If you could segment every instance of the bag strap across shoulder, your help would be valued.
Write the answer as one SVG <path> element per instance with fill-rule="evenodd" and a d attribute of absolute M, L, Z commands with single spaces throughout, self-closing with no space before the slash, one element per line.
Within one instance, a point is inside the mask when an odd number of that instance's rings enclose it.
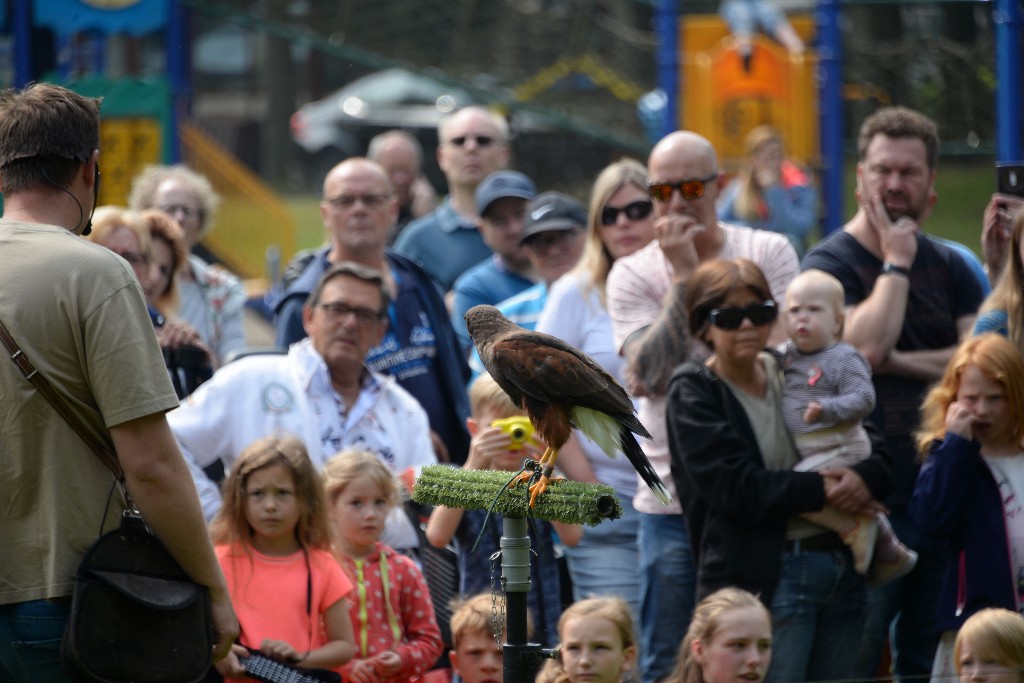
<path fill-rule="evenodd" d="M 116 457 L 103 442 L 96 437 L 70 408 L 65 401 L 49 382 L 35 367 L 18 345 L 2 321 L 0 321 L 0 340 L 9 353 L 12 360 L 28 381 L 34 385 L 41 395 L 45 397 L 63 419 L 83 440 L 86 444 L 113 473 L 124 488 L 124 473 Z"/>

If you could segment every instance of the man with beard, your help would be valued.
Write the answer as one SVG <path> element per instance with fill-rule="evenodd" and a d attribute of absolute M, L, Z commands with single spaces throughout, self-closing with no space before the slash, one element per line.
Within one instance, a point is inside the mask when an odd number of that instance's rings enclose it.
<path fill-rule="evenodd" d="M 920 113 L 901 107 L 880 109 L 864 121 L 858 138 L 857 193 L 859 211 L 842 229 L 810 251 L 801 267 L 821 269 L 837 277 L 845 288 L 846 317 L 843 339 L 856 347 L 871 364 L 878 401 L 873 419 L 884 433 L 887 448 L 894 461 L 894 493 L 886 502 L 891 511 L 890 519 L 901 540 L 920 554 L 918 565 L 909 576 L 871 591 L 868 622 L 861 645 L 861 669 L 855 677 L 873 677 L 890 624 L 898 614 L 892 647 L 894 670 L 899 677 L 929 674 L 938 639 L 935 628 L 933 596 L 938 594 L 945 560 L 940 545 L 922 537 L 907 520 L 906 510 L 918 472 L 913 436 L 921 403 L 927 385 L 940 377 L 960 338 L 970 330 L 982 296 L 981 286 L 960 253 L 922 232 L 921 225 L 929 213 L 936 171 L 938 140 L 936 124 Z"/>

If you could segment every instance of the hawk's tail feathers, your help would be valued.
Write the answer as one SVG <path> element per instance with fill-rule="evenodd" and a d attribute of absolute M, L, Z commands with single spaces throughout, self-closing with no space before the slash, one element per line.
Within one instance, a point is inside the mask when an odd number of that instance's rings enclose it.
<path fill-rule="evenodd" d="M 672 502 L 672 497 L 659 476 L 652 466 L 630 429 L 624 426 L 619 434 L 623 451 L 643 482 L 648 486 L 663 505 L 667 505 Z"/>

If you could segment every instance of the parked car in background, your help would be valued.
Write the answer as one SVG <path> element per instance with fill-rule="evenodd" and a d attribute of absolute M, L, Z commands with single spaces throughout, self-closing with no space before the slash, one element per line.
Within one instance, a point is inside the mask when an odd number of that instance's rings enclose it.
<path fill-rule="evenodd" d="M 415 135 L 423 147 L 426 160 L 430 160 L 437 145 L 437 125 L 445 115 L 474 102 L 466 92 L 419 74 L 398 68 L 391 68 L 359 78 L 322 99 L 302 106 L 290 118 L 292 137 L 302 150 L 303 164 L 309 184 L 318 192 L 324 176 L 336 163 L 348 157 L 365 154 L 369 141 L 376 135 L 388 129 L 404 129 Z M 443 180 L 435 164 L 425 163 L 424 170 L 436 186 L 443 187 Z"/>

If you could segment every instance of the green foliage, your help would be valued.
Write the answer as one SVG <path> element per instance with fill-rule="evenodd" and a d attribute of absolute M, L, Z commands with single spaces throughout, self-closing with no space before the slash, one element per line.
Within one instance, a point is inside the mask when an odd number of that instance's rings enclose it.
<path fill-rule="evenodd" d="M 526 484 L 520 484 L 511 490 L 506 488 L 514 472 L 467 470 L 439 465 L 424 467 L 412 491 L 412 499 L 418 503 L 470 510 L 479 509 L 490 509 L 503 516 L 520 518 L 531 517 L 570 524 L 583 524 L 595 526 L 603 521 L 621 517 L 622 507 L 611 486 L 563 480 L 552 480 L 545 493 L 539 497 L 534 508 L 528 510 L 528 493 Z"/>

